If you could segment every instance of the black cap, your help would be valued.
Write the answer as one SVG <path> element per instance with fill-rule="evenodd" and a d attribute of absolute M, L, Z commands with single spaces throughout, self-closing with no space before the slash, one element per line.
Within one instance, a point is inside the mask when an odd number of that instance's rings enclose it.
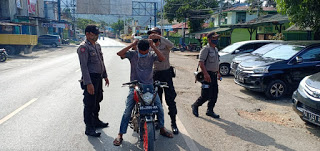
<path fill-rule="evenodd" d="M 95 34 L 99 34 L 103 32 L 99 31 L 99 28 L 95 25 L 90 24 L 92 25 L 87 25 L 87 27 L 85 29 L 85 33 L 90 32 L 94 33 Z"/>
<path fill-rule="evenodd" d="M 149 35 L 155 32 L 159 33 L 160 34 L 161 34 L 161 30 L 157 27 L 152 28 L 149 32 L 148 30 L 147 34 Z"/>

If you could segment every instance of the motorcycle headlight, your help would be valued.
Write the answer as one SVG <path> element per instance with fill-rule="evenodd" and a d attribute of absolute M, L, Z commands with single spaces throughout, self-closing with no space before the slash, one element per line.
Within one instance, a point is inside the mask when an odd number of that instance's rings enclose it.
<path fill-rule="evenodd" d="M 142 95 L 142 98 L 144 102 L 146 105 L 150 105 L 152 102 L 153 98 L 153 94 L 149 92 L 145 93 Z"/>
<path fill-rule="evenodd" d="M 260 67 L 253 69 L 253 72 L 256 73 L 268 73 L 268 70 L 269 66 L 265 67 Z"/>

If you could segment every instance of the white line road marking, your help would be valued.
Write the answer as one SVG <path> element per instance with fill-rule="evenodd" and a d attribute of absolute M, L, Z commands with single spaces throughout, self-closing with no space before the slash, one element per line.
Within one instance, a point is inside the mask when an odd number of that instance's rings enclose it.
<path fill-rule="evenodd" d="M 3 123 L 8 120 L 15 115 L 28 106 L 36 101 L 38 98 L 34 98 L 28 102 L 11 113 L 3 118 L 3 119 L 0 120 L 0 125 Z"/>
<path fill-rule="evenodd" d="M 180 133 L 181 133 L 185 134 L 181 136 L 184 138 L 184 139 L 187 145 L 191 151 L 199 151 L 199 150 L 194 142 L 191 138 L 190 134 L 189 134 L 179 118 L 177 114 L 176 116 L 176 123 Z M 165 103 L 166 108 L 168 108 L 168 107 Z"/>

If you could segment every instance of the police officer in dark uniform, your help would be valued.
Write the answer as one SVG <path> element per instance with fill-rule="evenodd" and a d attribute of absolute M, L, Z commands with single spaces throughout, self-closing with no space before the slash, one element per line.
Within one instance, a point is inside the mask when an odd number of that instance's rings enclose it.
<path fill-rule="evenodd" d="M 161 30 L 157 27 L 155 27 L 148 31 L 149 37 L 149 39 L 153 39 L 154 42 L 157 47 L 166 58 L 167 59 L 161 62 L 158 61 L 154 62 L 154 80 L 157 80 L 163 82 L 167 82 L 168 86 L 168 88 L 162 88 L 164 89 L 159 88 L 158 94 L 162 102 L 162 96 L 164 90 L 166 103 L 168 105 L 169 115 L 171 119 L 171 127 L 174 134 L 178 134 L 179 132 L 178 128 L 176 124 L 176 119 L 177 109 L 175 99 L 177 95 L 174 88 L 172 78 L 172 74 L 173 74 L 170 69 L 170 65 L 169 58 L 170 50 L 175 46 L 172 42 L 161 36 Z"/>
<path fill-rule="evenodd" d="M 201 95 L 192 106 L 192 110 L 193 114 L 197 117 L 199 116 L 198 111 L 198 107 L 200 106 L 208 100 L 210 101 L 208 103 L 206 115 L 215 118 L 219 118 L 220 116 L 213 111 L 213 109 L 217 100 L 218 94 L 218 86 L 217 79 L 222 77 L 221 76 L 219 70 L 219 57 L 218 50 L 216 47 L 218 43 L 218 41 L 219 35 L 214 32 L 212 32 L 207 35 L 208 41 L 208 45 L 205 47 L 200 51 L 199 60 L 199 65 L 204 75 L 204 81 L 202 82 L 202 86 Z"/>
<path fill-rule="evenodd" d="M 108 123 L 102 122 L 99 118 L 100 105 L 99 104 L 103 99 L 102 79 L 106 80 L 105 81 L 105 85 L 109 85 L 109 81 L 105 67 L 101 47 L 97 42 L 98 37 L 100 33 L 99 28 L 95 25 L 88 25 L 85 30 L 86 40 L 82 42 L 77 50 L 80 62 L 81 72 L 82 70 L 81 86 L 84 91 L 83 96 L 84 94 L 83 104 L 84 102 L 84 122 L 86 126 L 85 134 L 89 136 L 99 137 L 102 134 L 96 132 L 96 128 L 104 128 L 108 126 Z"/>

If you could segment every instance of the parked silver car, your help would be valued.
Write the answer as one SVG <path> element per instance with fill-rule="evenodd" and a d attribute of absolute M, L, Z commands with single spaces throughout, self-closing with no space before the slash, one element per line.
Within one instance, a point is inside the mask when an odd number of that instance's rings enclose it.
<path fill-rule="evenodd" d="M 220 74 L 223 76 L 229 75 L 230 71 L 230 66 L 232 62 L 233 58 L 239 55 L 246 53 L 250 53 L 264 45 L 275 42 L 279 42 L 280 41 L 272 40 L 252 40 L 248 41 L 244 41 L 235 43 L 226 47 L 220 51 L 219 50 L 220 60 L 219 66 L 220 68 Z"/>
<path fill-rule="evenodd" d="M 292 96 L 293 108 L 296 113 L 300 116 L 300 118 L 306 122 L 309 122 L 317 125 L 320 126 L 320 73 L 316 73 L 316 74 L 309 76 L 305 77 L 300 83 L 298 89 L 294 92 Z"/>

